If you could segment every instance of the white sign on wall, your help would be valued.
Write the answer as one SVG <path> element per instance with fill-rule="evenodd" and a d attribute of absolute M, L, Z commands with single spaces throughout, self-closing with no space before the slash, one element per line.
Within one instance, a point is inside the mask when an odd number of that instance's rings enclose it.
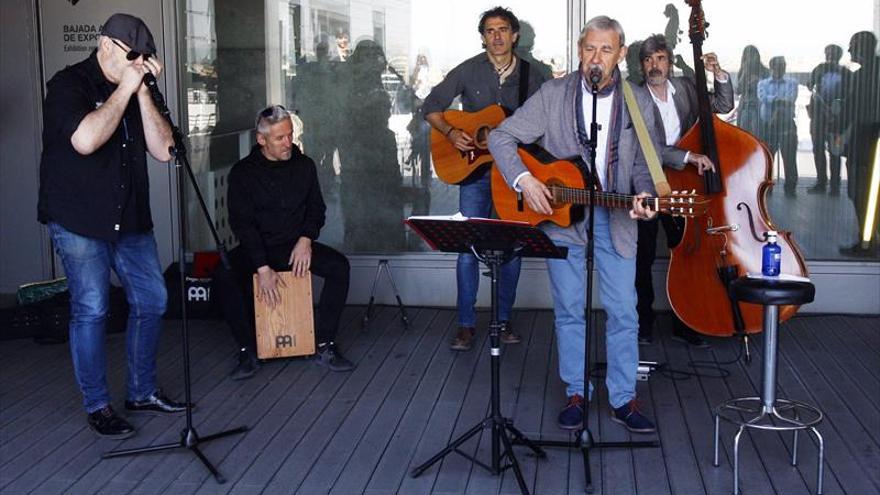
<path fill-rule="evenodd" d="M 65 67 L 85 60 L 96 46 L 102 24 L 114 13 L 126 13 L 142 18 L 153 34 L 160 59 L 164 51 L 163 29 L 161 15 L 161 1 L 111 0 L 52 0 L 40 2 L 41 38 L 44 85 L 57 72 Z"/>

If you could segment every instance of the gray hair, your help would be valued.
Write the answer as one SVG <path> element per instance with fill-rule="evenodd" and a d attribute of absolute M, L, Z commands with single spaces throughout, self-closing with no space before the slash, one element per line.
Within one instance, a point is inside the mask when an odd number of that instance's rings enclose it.
<path fill-rule="evenodd" d="M 602 31 L 613 30 L 618 34 L 621 47 L 625 45 L 625 35 L 622 27 L 618 21 L 607 16 L 601 15 L 602 16 L 597 16 L 588 21 L 581 30 L 578 40 L 578 46 L 580 47 L 587 34 L 588 31 Z"/>
<path fill-rule="evenodd" d="M 282 105 L 272 105 L 260 111 L 257 116 L 255 122 L 255 127 L 258 133 L 265 135 L 268 134 L 270 127 L 286 119 L 290 119 L 290 114 Z"/>
<path fill-rule="evenodd" d="M 661 34 L 654 34 L 643 41 L 639 49 L 639 60 L 641 61 L 655 53 L 662 51 L 666 53 L 667 57 L 671 63 L 674 57 L 673 56 L 672 51 L 669 47 L 665 36 Z"/>

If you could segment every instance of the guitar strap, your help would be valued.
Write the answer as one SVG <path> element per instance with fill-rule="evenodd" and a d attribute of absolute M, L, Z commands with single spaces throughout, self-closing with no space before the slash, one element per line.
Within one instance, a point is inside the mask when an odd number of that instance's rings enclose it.
<path fill-rule="evenodd" d="M 624 98 L 635 128 L 641 149 L 646 159 L 651 176 L 658 196 L 663 197 L 668 196 L 671 192 L 671 188 L 662 169 L 659 157 L 651 139 L 643 117 L 629 83 L 622 82 Z"/>
<path fill-rule="evenodd" d="M 519 84 L 519 92 L 518 107 L 523 105 L 528 97 L 530 64 L 525 60 L 517 56 L 518 63 L 520 63 Z"/>

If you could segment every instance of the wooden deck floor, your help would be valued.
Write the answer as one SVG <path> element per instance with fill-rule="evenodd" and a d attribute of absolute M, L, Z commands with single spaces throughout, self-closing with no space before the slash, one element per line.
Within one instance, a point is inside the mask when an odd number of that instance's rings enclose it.
<path fill-rule="evenodd" d="M 359 365 L 353 373 L 330 373 L 306 359 L 269 362 L 254 379 L 236 383 L 227 378 L 234 359 L 233 344 L 221 322 L 201 320 L 190 323 L 195 430 L 202 436 L 246 424 L 249 432 L 200 445 L 229 482 L 219 486 L 193 454 L 183 449 L 101 461 L 101 452 L 177 441 L 184 418 L 132 418 L 139 434 L 123 442 L 98 439 L 86 427 L 66 345 L 40 346 L 26 340 L 0 342 L 0 493 L 47 493 L 101 494 L 144 493 L 461 494 L 520 493 L 511 470 L 497 478 L 455 454 L 413 480 L 407 473 L 485 416 L 489 406 L 489 359 L 484 331 L 475 350 L 456 354 L 446 347 L 455 329 L 454 311 L 426 308 L 409 308 L 410 328 L 404 330 L 395 308 L 381 308 L 365 332 L 359 327 L 364 307 L 348 307 L 338 341 L 343 352 Z M 591 461 L 596 494 L 722 494 L 732 492 L 732 428 L 724 425 L 721 467 L 712 467 L 712 407 L 732 396 L 758 395 L 762 360 L 759 337 L 753 344 L 753 364 L 745 367 L 732 340 L 714 340 L 711 350 L 691 350 L 670 340 L 662 329 L 654 345 L 642 348 L 642 359 L 666 363 L 668 370 L 692 370 L 687 363 L 697 361 L 700 377 L 658 372 L 637 386 L 647 414 L 657 420 L 658 436 L 631 435 L 609 420 L 604 386 L 591 404 L 591 429 L 597 441 L 660 439 L 661 448 L 592 450 Z M 880 319 L 823 316 L 795 318 L 780 331 L 779 395 L 817 405 L 827 416 L 819 428 L 826 441 L 825 494 L 880 494 Z M 550 311 L 518 311 L 514 323 L 524 342 L 504 349 L 501 367 L 502 411 L 530 438 L 568 439 L 554 423 L 565 396 L 556 371 L 556 355 Z M 799 447 L 799 466 L 789 466 L 791 438 L 773 433 L 748 434 L 741 446 L 742 494 L 815 494 L 816 444 L 805 436 Z M 582 457 L 578 450 L 548 448 L 546 459 L 535 459 L 524 447 L 515 447 L 531 491 L 540 494 L 583 493 Z M 183 398 L 179 322 L 167 322 L 159 358 L 160 380 L 171 397 Z M 110 386 L 121 410 L 124 385 L 123 335 L 108 336 Z M 489 463 L 489 434 L 487 430 L 462 448 Z M 601 332 L 594 361 L 604 360 Z M 668 327 L 668 317 L 660 315 L 657 326 Z"/>

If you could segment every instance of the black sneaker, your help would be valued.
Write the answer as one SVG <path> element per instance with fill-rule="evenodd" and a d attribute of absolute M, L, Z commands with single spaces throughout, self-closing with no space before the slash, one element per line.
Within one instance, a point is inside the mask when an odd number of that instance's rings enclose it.
<path fill-rule="evenodd" d="M 339 372 L 344 372 L 353 370 L 355 365 L 341 354 L 336 347 L 333 341 L 326 343 L 318 344 L 318 351 L 315 356 L 315 361 L 318 365 L 323 366 L 332 371 Z"/>
<path fill-rule="evenodd" d="M 123 439 L 131 437 L 135 434 L 135 430 L 133 426 L 124 419 L 116 414 L 109 404 L 101 409 L 88 414 L 87 419 L 88 424 L 91 430 L 101 437 L 116 439 Z"/>
<path fill-rule="evenodd" d="M 176 415 L 185 412 L 186 408 L 185 404 L 173 401 L 162 395 L 161 391 L 157 390 L 145 399 L 137 401 L 125 401 L 125 409 L 131 413 L 138 414 L 159 416 L 168 415 Z"/>
<path fill-rule="evenodd" d="M 260 364 L 253 352 L 246 348 L 242 348 L 239 352 L 236 366 L 230 374 L 230 378 L 233 380 L 243 380 L 253 377 L 260 368 Z"/>
<path fill-rule="evenodd" d="M 688 328 L 686 329 L 674 329 L 673 331 L 672 340 L 684 343 L 694 348 L 707 348 L 711 347 L 709 343 L 701 337 L 693 330 Z"/>

